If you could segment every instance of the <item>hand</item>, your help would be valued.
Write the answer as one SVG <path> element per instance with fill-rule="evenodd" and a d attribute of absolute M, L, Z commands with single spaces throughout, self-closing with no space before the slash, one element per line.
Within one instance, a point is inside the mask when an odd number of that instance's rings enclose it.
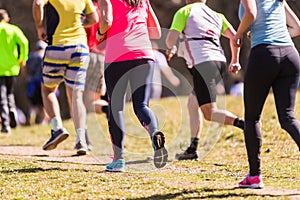
<path fill-rule="evenodd" d="M 107 36 L 107 32 L 103 33 L 104 34 L 100 33 L 100 31 L 98 28 L 96 35 L 96 39 L 100 42 L 104 41 L 104 39 L 105 41 L 107 37 L 105 36 Z"/>
<path fill-rule="evenodd" d="M 41 40 L 46 42 L 47 44 L 48 40 L 46 30 L 45 31 L 44 27 L 38 27 L 37 30 L 38 38 Z"/>
<path fill-rule="evenodd" d="M 170 61 L 174 55 L 175 55 L 177 51 L 177 47 L 175 45 L 170 49 L 166 50 L 167 60 L 169 63 Z"/>
<path fill-rule="evenodd" d="M 20 60 L 18 60 L 18 63 L 21 68 L 25 67 L 26 63 L 26 61 Z"/>
<path fill-rule="evenodd" d="M 232 73 L 233 74 L 238 74 L 239 70 L 240 72 L 241 67 L 240 63 L 236 62 L 234 63 L 230 63 L 229 67 L 228 68 L 228 72 Z"/>

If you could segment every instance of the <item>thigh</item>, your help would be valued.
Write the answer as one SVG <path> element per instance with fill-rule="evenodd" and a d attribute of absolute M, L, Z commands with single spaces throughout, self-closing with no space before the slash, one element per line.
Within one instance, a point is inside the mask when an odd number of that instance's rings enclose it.
<path fill-rule="evenodd" d="M 46 49 L 44 58 L 43 63 L 43 72 L 42 81 L 44 86 L 49 88 L 53 88 L 60 84 L 63 81 L 67 65 L 68 65 L 70 56 L 68 52 L 66 52 L 64 47 L 52 46 L 48 46 Z"/>
<path fill-rule="evenodd" d="M 143 104 L 148 105 L 149 100 L 151 92 L 151 84 L 154 71 L 154 65 L 150 65 L 152 64 L 150 63 L 154 61 L 146 60 L 137 60 L 135 63 L 134 67 L 130 72 L 130 78 L 129 80 L 132 93 L 132 99 L 134 104 L 138 104 L 143 103 Z"/>
<path fill-rule="evenodd" d="M 92 52 L 90 54 L 90 58 L 89 65 L 87 71 L 87 73 L 85 87 L 88 90 L 90 90 L 97 93 L 102 93 L 104 89 L 103 90 L 104 84 L 104 55 Z"/>
<path fill-rule="evenodd" d="M 105 65 L 105 70 L 104 72 L 108 97 L 110 101 L 109 102 L 111 106 L 111 109 L 123 109 L 124 100 L 127 86 L 128 84 L 128 76 L 129 78 L 128 70 L 131 64 L 127 61 L 124 62 L 116 62 L 110 63 Z"/>
<path fill-rule="evenodd" d="M 275 99 L 277 111 L 280 119 L 281 119 L 287 116 L 293 115 L 295 103 L 296 95 L 299 81 L 300 63 L 299 55 L 295 47 L 290 47 L 282 47 L 282 52 L 286 52 L 282 56 L 282 61 L 280 64 L 280 72 L 278 76 L 275 80 L 272 86 L 273 91 Z"/>
<path fill-rule="evenodd" d="M 13 94 L 14 90 L 13 89 L 16 78 L 15 76 L 9 76 L 11 77 L 6 77 L 6 82 L 7 94 Z"/>
<path fill-rule="evenodd" d="M 193 76 L 194 87 L 194 91 L 196 95 L 198 102 L 199 106 L 201 106 L 208 103 L 216 102 L 216 96 L 217 94 L 216 89 L 217 81 L 218 83 L 221 79 L 221 68 L 226 65 L 222 62 L 208 61 L 210 62 L 205 62 L 194 66 L 191 71 Z"/>
<path fill-rule="evenodd" d="M 244 85 L 244 95 L 245 117 L 246 120 L 259 120 L 261 112 L 266 99 L 269 93 L 271 86 L 277 75 L 279 70 L 278 57 L 276 56 L 279 52 L 278 49 L 268 49 L 266 45 L 260 45 L 253 48 L 251 51 L 246 71 L 245 70 Z"/>
<path fill-rule="evenodd" d="M 64 78 L 65 83 L 74 90 L 84 90 L 86 75 L 87 70 L 89 61 L 89 50 L 87 46 L 85 45 L 80 44 L 73 46 L 67 47 L 67 52 L 69 52 L 70 56 L 70 61 L 68 65 L 67 66 Z"/>

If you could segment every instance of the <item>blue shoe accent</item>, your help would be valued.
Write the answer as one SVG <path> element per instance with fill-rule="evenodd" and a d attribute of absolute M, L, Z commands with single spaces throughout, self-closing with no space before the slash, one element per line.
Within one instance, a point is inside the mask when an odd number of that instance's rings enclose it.
<path fill-rule="evenodd" d="M 119 159 L 115 161 L 106 166 L 106 171 L 113 172 L 125 172 L 125 160 L 123 159 Z"/>

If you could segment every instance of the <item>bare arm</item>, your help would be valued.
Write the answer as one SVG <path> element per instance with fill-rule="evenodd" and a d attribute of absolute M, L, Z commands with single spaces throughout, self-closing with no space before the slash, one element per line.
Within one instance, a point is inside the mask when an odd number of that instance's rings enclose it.
<path fill-rule="evenodd" d="M 172 85 L 177 87 L 178 85 L 179 87 L 180 82 L 179 78 L 175 75 L 170 67 L 171 66 L 165 66 L 167 67 L 163 67 L 161 71 L 170 82 Z"/>
<path fill-rule="evenodd" d="M 288 27 L 288 31 L 289 31 L 291 37 L 295 37 L 300 35 L 300 22 L 298 18 L 291 8 L 289 6 L 286 1 L 284 1 L 284 5 L 286 14 L 286 23 Z"/>
<path fill-rule="evenodd" d="M 91 13 L 87 15 L 86 16 L 83 22 L 83 26 L 86 27 L 87 27 L 91 26 L 99 21 L 99 18 L 97 12 L 92 12 L 94 13 Z"/>
<path fill-rule="evenodd" d="M 232 28 L 228 28 L 229 29 L 225 30 L 224 35 L 226 37 L 229 39 L 230 39 L 231 56 L 232 58 L 231 57 L 231 62 L 233 62 L 238 63 L 239 61 L 239 57 L 240 47 L 237 47 L 233 45 L 233 40 L 232 40 L 234 37 L 236 33 L 236 31 Z"/>
<path fill-rule="evenodd" d="M 241 0 L 244 10 L 244 14 L 242 18 L 241 22 L 237 30 L 237 32 L 233 39 L 233 44 L 236 46 L 240 46 L 243 35 L 243 33 L 247 30 L 251 23 L 255 20 L 257 13 L 256 1 L 254 0 Z"/>
<path fill-rule="evenodd" d="M 149 10 L 147 23 L 148 31 L 150 39 L 159 39 L 161 36 L 161 28 L 158 20 L 150 4 L 149 5 Z"/>
<path fill-rule="evenodd" d="M 234 43 L 233 39 L 236 33 L 236 32 L 232 27 L 225 30 L 224 35 L 226 37 L 230 40 L 231 57 L 231 61 L 228 67 L 228 71 L 236 75 L 241 68 L 240 63 L 239 65 L 239 61 L 240 47 L 239 46 L 235 46 Z"/>
<path fill-rule="evenodd" d="M 175 30 L 169 30 L 168 34 L 165 41 L 166 45 L 168 49 L 166 52 L 168 58 L 166 59 L 169 61 L 170 61 L 174 54 L 175 54 L 177 49 L 175 45 L 179 37 L 180 34 L 181 33 Z M 173 52 L 174 50 L 175 52 Z"/>
<path fill-rule="evenodd" d="M 99 30 L 101 34 L 102 34 L 106 33 L 108 29 L 112 26 L 113 18 L 113 13 L 112 6 L 110 0 L 100 0 L 98 1 L 100 8 L 101 19 L 100 22 L 100 26 Z"/>
<path fill-rule="evenodd" d="M 43 26 L 44 14 L 44 7 L 45 3 L 44 0 L 34 0 L 33 3 L 32 8 L 32 12 L 35 24 L 36 29 L 38 34 L 38 38 L 41 40 L 47 40 L 47 37 L 46 32 Z"/>
<path fill-rule="evenodd" d="M 167 35 L 165 43 L 166 43 L 167 48 L 171 49 L 176 43 L 179 37 L 180 34 L 181 33 L 175 30 L 169 30 L 168 35 Z"/>

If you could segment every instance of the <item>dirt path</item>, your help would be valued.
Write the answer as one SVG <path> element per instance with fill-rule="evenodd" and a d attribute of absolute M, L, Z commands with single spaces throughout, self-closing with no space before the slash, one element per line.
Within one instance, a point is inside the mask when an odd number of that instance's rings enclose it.
<path fill-rule="evenodd" d="M 83 164 L 90 165 L 106 165 L 111 159 L 106 156 L 99 158 L 99 156 L 95 156 L 91 154 L 84 156 L 75 156 L 73 151 L 67 150 L 63 150 L 43 151 L 40 147 L 28 146 L 6 146 L 0 145 L 0 155 L 21 157 L 38 159 L 39 160 L 52 161 L 63 162 Z M 286 189 L 270 187 L 267 186 L 263 189 L 256 190 L 250 189 L 245 189 L 250 193 L 254 193 L 260 196 L 273 198 L 285 196 L 293 200 L 300 200 L 300 190 L 292 189 Z M 140 162 L 137 162 L 132 164 L 136 165 Z M 168 170 L 174 170 L 172 167 Z M 134 165 L 130 168 L 135 168 Z M 167 170 L 169 169 L 164 169 Z"/>
<path fill-rule="evenodd" d="M 0 148 L 0 155 L 16 156 L 20 156 L 30 158 L 37 158 L 40 160 L 50 161 L 67 162 L 71 163 L 92 164 L 102 164 L 100 163 L 99 163 L 99 159 L 91 154 L 84 156 L 77 156 L 75 155 L 75 151 L 65 150 L 60 150 L 44 151 L 41 147 L 27 146 L 5 146 L 1 145 Z"/>

